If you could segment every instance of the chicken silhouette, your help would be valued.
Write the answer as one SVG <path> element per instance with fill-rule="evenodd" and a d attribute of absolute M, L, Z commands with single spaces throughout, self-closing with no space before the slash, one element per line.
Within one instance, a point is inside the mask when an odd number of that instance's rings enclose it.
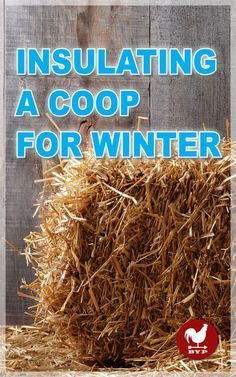
<path fill-rule="evenodd" d="M 205 323 L 201 329 L 201 330 L 197 332 L 194 328 L 190 328 L 185 331 L 185 339 L 186 339 L 188 343 L 190 343 L 190 339 L 195 343 L 196 343 L 199 348 L 199 344 L 203 342 L 206 338 L 206 334 L 208 326 L 209 325 Z"/>
<path fill-rule="evenodd" d="M 79 131 L 82 137 L 82 146 L 85 148 L 87 148 L 89 144 L 89 134 L 91 129 L 95 129 L 95 126 L 98 120 L 98 116 L 95 114 L 90 116 L 85 120 L 81 121 L 79 128 Z"/>

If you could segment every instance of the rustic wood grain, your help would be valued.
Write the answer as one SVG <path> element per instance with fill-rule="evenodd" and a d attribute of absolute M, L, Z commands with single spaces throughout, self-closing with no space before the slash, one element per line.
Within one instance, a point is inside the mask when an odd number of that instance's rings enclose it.
<path fill-rule="evenodd" d="M 225 135 L 225 129 L 226 119 L 230 117 L 230 7 L 226 6 L 160 6 L 156 7 L 151 7 L 151 46 L 170 47 L 175 47 L 179 48 L 190 47 L 194 50 L 203 47 L 211 47 L 217 52 L 218 62 L 218 69 L 216 73 L 210 76 L 202 76 L 195 74 L 192 76 L 175 76 L 169 77 L 153 75 L 151 82 L 151 90 L 150 94 L 151 102 L 151 120 L 152 128 L 175 129 L 193 129 L 201 127 L 204 121 L 206 128 L 218 130 L 222 136 Z"/>
<path fill-rule="evenodd" d="M 1 252 L 0 257 L 0 284 L 1 288 L 0 299 L 0 322 L 1 326 L 0 335 L 0 349 L 1 347 L 0 356 L 1 360 L 5 359 L 5 352 L 4 348 L 5 340 L 5 332 L 3 327 L 5 323 L 5 314 L 6 310 L 5 299 L 5 287 L 6 283 L 5 264 L 5 200 L 5 125 L 4 102 L 5 79 L 4 60 L 4 44 L 5 40 L 4 29 L 4 6 L 3 1 L 0 5 L 0 18 L 3 22 L 0 22 L 0 89 L 0 154 L 0 248 Z"/>
<path fill-rule="evenodd" d="M 133 88 L 140 91 L 141 99 L 140 105 L 127 119 L 123 120 L 116 116 L 109 120 L 103 119 L 99 121 L 99 127 L 105 129 L 135 128 L 138 115 L 147 116 L 152 120 L 144 124 L 144 128 L 198 128 L 204 121 L 208 127 L 224 131 L 225 118 L 229 117 L 230 107 L 230 52 L 229 48 L 230 30 L 230 12 L 228 7 L 142 7 L 108 6 L 104 7 L 40 6 L 25 6 L 15 7 L 9 6 L 6 10 L 6 52 L 9 63 L 6 67 L 7 80 L 6 105 L 7 128 L 6 155 L 6 172 L 7 176 L 6 189 L 6 238 L 21 250 L 24 246 L 23 238 L 37 225 L 37 219 L 31 219 L 40 186 L 34 184 L 34 180 L 42 176 L 42 162 L 31 153 L 26 160 L 16 160 L 15 155 L 15 131 L 21 129 L 33 129 L 37 131 L 52 127 L 44 113 L 47 96 L 54 88 L 62 87 L 71 92 L 82 87 L 87 88 L 95 92 L 105 87 L 114 89 Z M 217 74 L 209 78 L 196 76 L 192 77 L 159 77 L 155 74 L 151 77 L 131 77 L 127 76 L 114 78 L 93 76 L 81 79 L 72 73 L 67 77 L 31 77 L 17 78 L 15 74 L 15 52 L 17 47 L 48 47 L 52 48 L 63 47 L 107 47 L 110 51 L 110 63 L 115 62 L 121 47 L 166 47 L 170 46 L 181 47 L 202 47 L 208 45 L 214 47 L 219 55 L 219 68 Z M 17 255 L 7 247 L 6 262 L 7 324 L 25 323 L 31 320 L 23 314 L 30 302 L 17 296 L 16 292 L 20 286 L 22 278 L 32 279 L 32 271 L 26 265 L 23 257 Z M 35 93 L 41 116 L 35 119 L 27 117 L 18 119 L 14 117 L 15 108 L 20 92 L 23 88 L 31 88 Z M 71 115 L 65 118 L 56 119 L 61 129 L 76 129 L 80 119 Z"/>

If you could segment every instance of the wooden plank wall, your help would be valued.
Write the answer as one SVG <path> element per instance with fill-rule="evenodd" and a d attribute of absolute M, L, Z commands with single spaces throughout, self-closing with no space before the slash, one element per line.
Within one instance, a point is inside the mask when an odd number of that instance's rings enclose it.
<path fill-rule="evenodd" d="M 16 160 L 15 155 L 15 131 L 25 128 L 39 130 L 52 128 L 44 114 L 47 95 L 54 88 L 63 87 L 70 91 L 83 87 L 96 91 L 105 87 L 116 89 L 127 88 L 137 88 L 141 95 L 141 104 L 127 119 L 122 120 L 117 117 L 100 120 L 100 128 L 107 129 L 124 128 L 131 129 L 135 127 L 137 115 L 149 116 L 150 121 L 145 124 L 145 128 L 160 129 L 176 129 L 199 128 L 203 121 L 209 128 L 216 129 L 225 135 L 225 119 L 230 117 L 230 7 L 212 7 L 204 6 L 200 7 L 162 6 L 154 7 L 108 6 L 104 7 L 23 6 L 6 8 L 6 57 L 7 61 L 6 70 L 6 116 L 7 120 L 6 191 L 6 237 L 21 250 L 24 246 L 23 239 L 37 224 L 37 219 L 32 217 L 40 186 L 34 184 L 34 180 L 40 178 L 42 173 L 42 162 L 32 154 L 25 160 Z M 219 57 L 218 71 L 214 76 L 206 77 L 195 76 L 191 77 L 158 77 L 156 73 L 151 77 L 100 78 L 93 76 L 85 78 L 79 78 L 72 73 L 67 77 L 33 77 L 17 78 L 15 72 L 15 52 L 17 47 L 48 47 L 52 48 L 61 47 L 108 47 L 111 52 L 111 62 L 115 60 L 120 49 L 124 47 L 199 47 L 210 46 L 216 49 Z M 7 247 L 6 256 L 6 295 L 7 323 L 12 324 L 28 323 L 30 320 L 24 313 L 30 302 L 18 297 L 16 293 L 23 279 L 32 279 L 33 273 L 26 265 L 23 257 L 19 257 Z M 21 88 L 30 88 L 35 92 L 41 115 L 38 119 L 22 118 L 18 119 L 14 117 L 14 111 Z M 56 120 L 62 129 L 78 127 L 79 119 L 71 116 Z"/>
<path fill-rule="evenodd" d="M 223 136 L 225 132 L 225 119 L 230 117 L 230 12 L 229 7 L 213 6 L 169 6 L 165 7 L 154 7 L 151 12 L 151 46 L 157 46 L 176 47 L 180 48 L 184 46 L 193 48 L 193 50 L 203 47 L 209 46 L 217 51 L 218 63 L 218 69 L 216 74 L 207 77 L 197 75 L 187 76 L 158 77 L 154 75 L 151 80 L 151 123 L 154 128 L 159 128 L 163 126 L 164 128 L 171 129 L 176 125 L 178 129 L 189 129 L 198 128 L 204 122 L 207 128 L 218 130 Z"/>

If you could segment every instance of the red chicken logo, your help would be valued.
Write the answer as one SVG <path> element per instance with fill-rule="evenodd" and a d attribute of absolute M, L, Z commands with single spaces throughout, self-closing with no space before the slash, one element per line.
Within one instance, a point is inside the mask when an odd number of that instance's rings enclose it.
<path fill-rule="evenodd" d="M 188 357 L 192 359 L 197 360 L 205 358 L 209 356 L 214 352 L 217 347 L 218 343 L 218 336 L 216 331 L 214 327 L 208 322 L 201 320 L 193 319 L 184 324 L 179 330 L 177 334 L 177 344 L 179 348 L 181 353 Z"/>
<path fill-rule="evenodd" d="M 185 337 L 188 343 L 190 343 L 190 338 L 196 345 L 197 343 L 197 348 L 201 347 L 199 345 L 199 344 L 205 341 L 206 337 L 207 327 L 208 329 L 208 324 L 204 323 L 200 331 L 197 332 L 194 328 L 190 328 L 185 331 Z M 202 346 L 205 347 L 207 346 Z"/>

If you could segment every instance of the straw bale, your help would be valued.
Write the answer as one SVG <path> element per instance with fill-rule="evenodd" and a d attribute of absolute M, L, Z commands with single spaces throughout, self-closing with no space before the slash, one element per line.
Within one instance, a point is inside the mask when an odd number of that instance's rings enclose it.
<path fill-rule="evenodd" d="M 87 358 L 97 365 L 104 367 L 141 367 L 162 369 L 168 368 L 181 358 L 176 346 L 176 333 L 181 325 L 192 317 L 208 320 L 215 326 L 222 342 L 228 342 L 230 331 L 230 168 L 233 162 L 230 153 L 230 145 L 226 143 L 222 147 L 223 159 L 200 160 L 160 159 L 155 160 L 109 159 L 96 160 L 88 151 L 85 159 L 63 161 L 57 166 L 45 172 L 38 211 L 41 223 L 38 232 L 33 232 L 25 239 L 27 247 L 24 254 L 35 270 L 36 278 L 34 282 L 22 285 L 23 293 L 35 297 L 35 325 L 46 324 L 58 339 L 66 339 L 70 346 L 80 351 L 81 361 Z M 177 371 L 182 365 L 178 362 Z"/>

